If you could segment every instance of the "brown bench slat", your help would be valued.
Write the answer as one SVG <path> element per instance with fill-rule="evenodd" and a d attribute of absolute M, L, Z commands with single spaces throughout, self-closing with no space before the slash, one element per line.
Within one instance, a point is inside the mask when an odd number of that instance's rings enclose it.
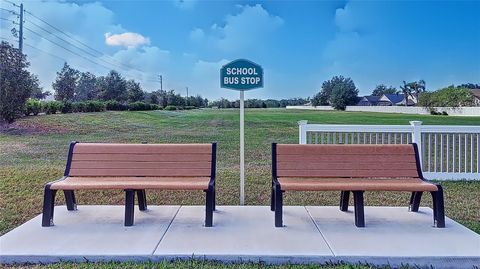
<path fill-rule="evenodd" d="M 306 145 L 284 144 L 278 144 L 277 147 L 277 155 L 289 155 L 293 154 L 308 155 L 317 155 L 315 154 L 326 155 L 332 154 L 339 155 L 352 155 L 350 154 L 359 155 L 415 155 L 413 148 L 409 145 L 348 145 L 348 147 L 342 147 L 342 145 L 323 145 L 320 147 L 317 145 Z"/>
<path fill-rule="evenodd" d="M 287 170 L 347 170 L 378 170 L 383 169 L 406 170 L 411 170 L 416 171 L 416 162 L 402 163 L 379 163 L 371 162 L 367 163 L 360 160 L 356 163 L 350 162 L 300 162 L 296 163 L 292 162 L 278 162 L 278 167 L 281 167 L 280 171 Z"/>
<path fill-rule="evenodd" d="M 72 162 L 71 168 L 74 169 L 136 169 L 152 169 L 150 168 L 159 169 L 181 169 L 185 168 L 190 169 L 211 169 L 211 162 L 187 162 L 189 163 L 181 162 L 141 162 L 129 161 L 109 162 L 87 161 L 77 161 Z"/>
<path fill-rule="evenodd" d="M 415 162 L 414 156 L 409 156 L 408 158 L 402 155 L 384 155 L 378 156 L 374 155 L 354 154 L 344 155 L 338 154 L 320 155 L 322 154 L 314 155 L 303 155 L 294 154 L 290 155 L 277 155 L 277 161 L 279 164 L 285 162 L 290 162 L 294 161 L 299 163 L 308 162 L 344 162 L 375 163 L 383 164 L 392 163 L 408 163 Z"/>
<path fill-rule="evenodd" d="M 277 178 L 281 186 L 282 190 L 303 191 L 413 191 L 438 191 L 437 186 L 433 184 L 425 182 L 417 178 L 403 179 L 357 179 L 359 178 L 351 179 L 340 178 L 322 179 L 310 179 L 306 180 L 305 178 Z"/>
<path fill-rule="evenodd" d="M 151 189 L 174 190 L 207 190 L 210 179 L 209 177 L 199 177 L 195 178 L 187 177 L 100 177 L 102 178 L 94 177 L 67 177 L 65 180 L 59 181 L 52 184 L 50 189 L 57 190 L 80 190 L 93 189 L 97 190 L 102 189 Z"/>
<path fill-rule="evenodd" d="M 372 177 L 381 178 L 402 178 L 407 177 L 412 178 L 419 177 L 417 170 L 394 170 L 390 169 L 372 170 L 307 170 L 290 170 L 282 169 L 277 172 L 278 177 L 331 177 L 340 178 L 344 177 L 361 178 L 368 178 Z"/>
<path fill-rule="evenodd" d="M 177 161 L 188 162 L 194 162 L 205 161 L 210 162 L 212 157 L 211 154 L 194 154 L 190 155 L 180 154 L 113 154 L 106 153 L 102 154 L 75 154 L 71 157 L 73 161 L 79 160 L 92 161 L 124 161 L 147 162 L 173 162 Z"/>
<path fill-rule="evenodd" d="M 93 154 L 105 153 L 112 154 L 124 153 L 131 154 L 183 154 L 187 155 L 194 154 L 210 154 L 211 157 L 212 148 L 211 144 L 116 144 L 94 143 L 78 143 L 74 149 L 74 154 L 82 154 L 86 153 Z"/>
<path fill-rule="evenodd" d="M 176 168 L 171 169 L 71 169 L 69 175 L 72 176 L 100 176 L 98 177 L 105 176 L 170 176 L 174 177 L 205 176 L 211 176 L 211 169 L 190 169 L 184 168 L 180 169 Z"/>

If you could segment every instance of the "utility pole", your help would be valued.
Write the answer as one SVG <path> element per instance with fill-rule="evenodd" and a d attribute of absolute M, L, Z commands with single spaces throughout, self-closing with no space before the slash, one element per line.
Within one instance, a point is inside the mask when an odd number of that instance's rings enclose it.
<path fill-rule="evenodd" d="M 23 50 L 23 14 L 24 10 L 23 7 L 23 3 L 20 4 L 20 8 L 19 19 L 20 17 L 19 26 L 19 49 L 21 53 Z"/>
<path fill-rule="evenodd" d="M 189 92 L 188 94 L 189 89 L 190 88 L 186 87 L 186 96 L 188 99 L 189 96 Z"/>
<path fill-rule="evenodd" d="M 188 85 L 186 88 L 186 97 L 185 101 L 187 106 L 189 105 L 188 94 Z"/>
<path fill-rule="evenodd" d="M 163 76 L 162 75 L 158 75 L 159 80 L 160 84 L 160 90 L 163 91 Z"/>

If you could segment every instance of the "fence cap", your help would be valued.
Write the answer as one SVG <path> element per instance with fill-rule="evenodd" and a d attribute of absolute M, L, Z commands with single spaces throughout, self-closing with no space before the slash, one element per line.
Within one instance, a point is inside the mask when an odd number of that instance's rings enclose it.
<path fill-rule="evenodd" d="M 297 122 L 299 126 L 300 125 L 305 125 L 309 122 L 306 120 L 301 120 Z"/>
<path fill-rule="evenodd" d="M 411 125 L 415 126 L 419 126 L 422 125 L 422 121 L 409 121 Z"/>

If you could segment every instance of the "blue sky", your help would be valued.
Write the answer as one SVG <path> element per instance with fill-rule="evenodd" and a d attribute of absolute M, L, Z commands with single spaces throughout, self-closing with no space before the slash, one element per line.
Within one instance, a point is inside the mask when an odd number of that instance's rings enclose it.
<path fill-rule="evenodd" d="M 55 2 L 25 1 L 26 9 L 105 54 L 99 58 L 132 67 L 136 70 L 119 70 L 128 78 L 136 78 L 148 92 L 160 86 L 153 80 L 161 73 L 164 78 L 164 87 L 185 94 L 185 87 L 189 86 L 190 94 L 200 94 L 210 99 L 237 98 L 238 92 L 219 88 L 219 70 L 222 65 L 237 58 L 247 58 L 262 65 L 265 70 L 265 88 L 251 91 L 246 94 L 246 98 L 280 98 L 313 96 L 319 89 L 323 81 L 337 75 L 351 77 L 362 94 L 369 94 L 376 85 L 381 83 L 397 87 L 403 82 L 424 79 L 430 91 L 449 85 L 469 82 L 480 83 L 480 1 L 266 1 L 118 1 L 96 2 L 87 1 Z M 31 69 L 38 74 L 45 89 L 49 88 L 64 59 L 82 71 L 88 70 L 96 74 L 106 74 L 106 68 L 94 64 L 68 52 L 30 32 L 26 32 L 26 43 L 32 46 L 24 48 L 32 63 Z M 43 24 L 26 14 L 26 26 L 54 40 L 28 21 Z M 12 38 L 9 32 L 10 24 L 1 21 L 2 38 Z M 15 8 L 1 0 L 2 8 Z M 45 53 L 46 51 L 59 57 L 54 57 Z M 2 18 L 9 15 L 2 11 Z M 62 44 L 76 51 L 69 44 Z"/>

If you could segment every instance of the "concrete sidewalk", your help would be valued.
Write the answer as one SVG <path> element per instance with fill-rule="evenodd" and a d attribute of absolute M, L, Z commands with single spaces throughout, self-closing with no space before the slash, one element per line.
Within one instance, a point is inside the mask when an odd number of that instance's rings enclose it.
<path fill-rule="evenodd" d="M 135 211 L 135 226 L 123 227 L 124 206 L 80 206 L 78 211 L 68 212 L 64 205 L 55 208 L 55 227 L 41 227 L 41 214 L 6 234 L 0 237 L 0 263 L 46 263 L 62 261 L 158 261 L 166 259 L 185 259 L 194 258 L 227 261 L 244 261 L 276 263 L 314 263 L 341 262 L 399 266 L 403 264 L 441 268 L 471 268 L 480 264 L 480 235 L 447 218 L 445 229 L 432 228 L 432 209 L 422 207 L 418 213 L 408 212 L 406 207 L 365 207 L 366 228 L 357 228 L 354 224 L 353 212 L 340 212 L 337 207 L 291 206 L 284 207 L 284 228 L 275 228 L 273 214 L 267 206 L 218 206 L 214 216 L 214 228 L 203 227 L 205 211 L 204 206 L 150 206 L 146 212 Z"/>

